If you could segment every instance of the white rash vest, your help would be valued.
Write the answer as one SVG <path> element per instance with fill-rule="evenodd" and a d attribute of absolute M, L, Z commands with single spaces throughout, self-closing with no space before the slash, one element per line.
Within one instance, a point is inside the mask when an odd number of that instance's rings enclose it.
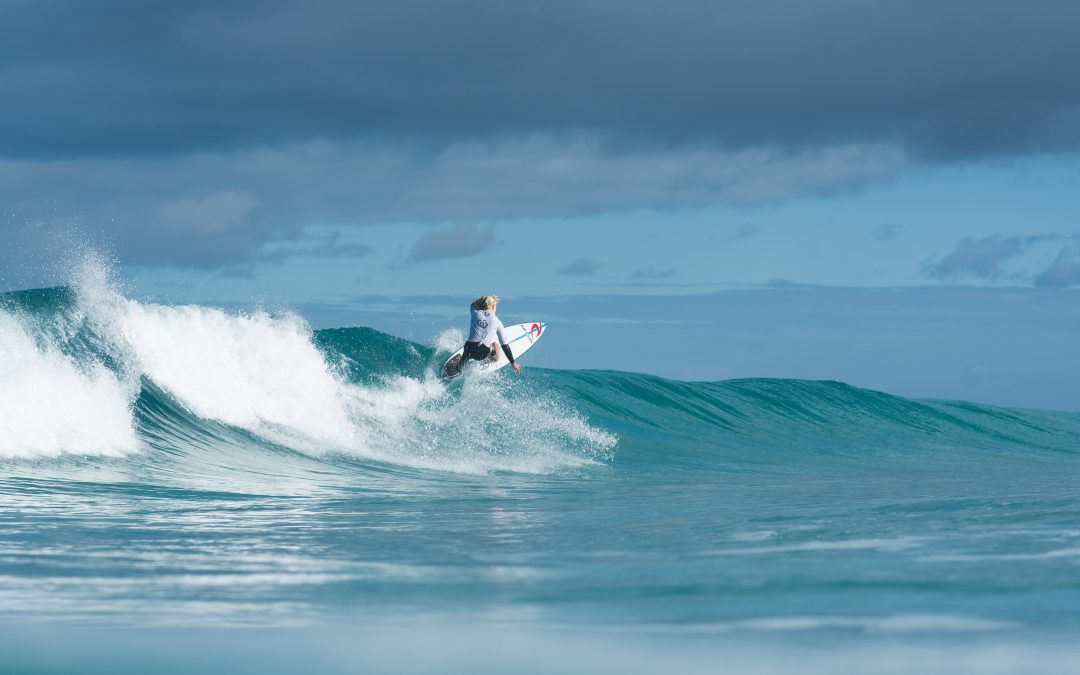
<path fill-rule="evenodd" d="M 500 344 L 506 344 L 507 340 L 504 331 L 504 327 L 500 319 L 492 311 L 471 308 L 471 323 L 468 341 L 489 345 L 493 342 L 493 338 L 497 336 Z"/>

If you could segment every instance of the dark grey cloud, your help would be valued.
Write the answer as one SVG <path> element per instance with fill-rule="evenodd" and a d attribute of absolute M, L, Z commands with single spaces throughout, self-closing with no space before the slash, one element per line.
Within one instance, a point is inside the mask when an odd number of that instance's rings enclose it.
<path fill-rule="evenodd" d="M 940 280 L 952 279 L 965 276 L 972 276 L 987 280 L 996 280 L 1002 275 L 1002 265 L 1005 261 L 1018 255 L 1022 252 L 1027 241 L 1020 237 L 1003 237 L 995 235 L 977 239 L 973 237 L 965 237 L 958 242 L 955 249 L 937 262 L 929 263 L 924 266 L 924 271 L 929 275 Z"/>
<path fill-rule="evenodd" d="M 471 257 L 486 252 L 495 244 L 494 225 L 479 227 L 473 223 L 457 223 L 449 227 L 429 231 L 420 236 L 413 244 L 408 259 L 412 262 L 420 262 L 453 258 Z"/>
<path fill-rule="evenodd" d="M 1043 151 L 1075 151 L 1080 145 L 1080 50 L 1080 5 L 1072 0 L 902 0 L 888 3 L 842 0 L 812 2 L 681 0 L 675 2 L 559 0 L 537 4 L 481 0 L 447 3 L 440 0 L 265 0 L 166 2 L 159 0 L 8 0 L 0 24 L 0 86 L 7 103 L 0 108 L 0 157 L 155 155 L 271 146 L 305 141 L 374 138 L 410 145 L 419 156 L 453 141 L 498 139 L 521 134 L 589 133 L 605 138 L 612 148 L 703 143 L 734 149 L 765 146 L 791 149 L 847 143 L 895 143 L 921 157 L 948 158 Z"/>
<path fill-rule="evenodd" d="M 604 265 L 596 260 L 582 257 L 574 260 L 562 267 L 559 271 L 559 275 L 570 276 L 595 276 Z"/>
<path fill-rule="evenodd" d="M 261 217 L 258 208 L 215 201 L 214 197 L 196 197 L 191 203 L 168 198 L 152 201 L 145 196 L 124 195 L 112 202 L 101 202 L 99 196 L 90 196 L 84 203 L 72 194 L 72 203 L 63 205 L 48 198 L 33 201 L 8 198 L 4 186 L 0 185 L 0 205 L 17 210 L 14 219 L 0 224 L 0 237 L 16 257 L 48 257 L 68 254 L 79 248 L 113 251 L 121 263 L 141 265 L 165 265 L 183 268 L 212 269 L 254 259 L 267 241 L 291 238 L 300 235 L 301 225 L 286 222 L 270 214 Z M 89 177 L 80 191 L 91 191 L 95 180 Z M 199 213 L 210 218 L 201 220 Z"/>
<path fill-rule="evenodd" d="M 164 158 L 86 158 L 63 160 L 0 160 L 0 212 L 15 215 L 0 221 L 0 254 L 8 243 L 24 258 L 43 241 L 40 233 L 23 237 L 24 223 L 35 222 L 44 230 L 64 230 L 76 225 L 97 239 L 99 247 L 113 247 L 124 264 L 210 269 L 250 264 L 270 249 L 291 241 L 302 249 L 305 225 L 353 226 L 392 223 L 492 222 L 520 218 L 570 217 L 635 208 L 694 208 L 716 203 L 757 204 L 848 189 L 895 175 L 908 167 L 904 157 L 888 146 L 867 148 L 836 147 L 796 154 L 758 150 L 735 153 L 672 149 L 617 155 L 605 152 L 595 141 L 532 137 L 493 144 L 457 144 L 421 161 L 398 147 L 364 142 L 314 143 L 220 154 L 204 153 Z"/>
<path fill-rule="evenodd" d="M 1067 247 L 1061 249 L 1054 263 L 1035 277 L 1034 282 L 1036 286 L 1054 288 L 1063 288 L 1075 285 L 1080 285 L 1080 255 L 1076 254 Z"/>
<path fill-rule="evenodd" d="M 663 280 L 672 278 L 675 273 L 675 269 L 669 269 L 659 270 L 653 267 L 648 267 L 635 270 L 629 275 L 632 280 Z"/>

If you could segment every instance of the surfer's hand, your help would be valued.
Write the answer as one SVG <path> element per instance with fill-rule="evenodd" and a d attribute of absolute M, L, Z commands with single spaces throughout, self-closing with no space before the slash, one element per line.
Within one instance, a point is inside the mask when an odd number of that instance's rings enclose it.
<path fill-rule="evenodd" d="M 516 372 L 520 374 L 522 370 L 522 367 L 520 363 L 515 363 L 512 364 L 512 366 Z"/>

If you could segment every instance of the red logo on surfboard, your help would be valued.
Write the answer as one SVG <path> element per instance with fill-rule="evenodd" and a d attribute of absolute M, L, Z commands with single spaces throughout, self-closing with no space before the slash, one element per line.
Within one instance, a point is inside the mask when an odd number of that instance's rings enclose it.
<path fill-rule="evenodd" d="M 541 324 L 535 323 L 531 325 L 530 333 L 530 337 L 534 338 L 540 336 L 542 331 Z"/>

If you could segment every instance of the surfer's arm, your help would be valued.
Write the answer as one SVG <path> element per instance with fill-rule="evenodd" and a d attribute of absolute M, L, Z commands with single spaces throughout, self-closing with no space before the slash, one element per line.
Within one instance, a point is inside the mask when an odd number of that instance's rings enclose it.
<path fill-rule="evenodd" d="M 520 373 L 522 368 L 521 365 L 516 363 L 513 355 L 508 343 L 507 338 L 504 332 L 504 328 L 500 320 L 496 330 L 496 334 L 503 353 L 516 372 Z"/>
<path fill-rule="evenodd" d="M 515 362 L 515 360 L 510 348 L 506 343 L 501 343 L 502 350 L 509 362 L 516 372 L 520 373 L 522 369 L 521 365 Z"/>

